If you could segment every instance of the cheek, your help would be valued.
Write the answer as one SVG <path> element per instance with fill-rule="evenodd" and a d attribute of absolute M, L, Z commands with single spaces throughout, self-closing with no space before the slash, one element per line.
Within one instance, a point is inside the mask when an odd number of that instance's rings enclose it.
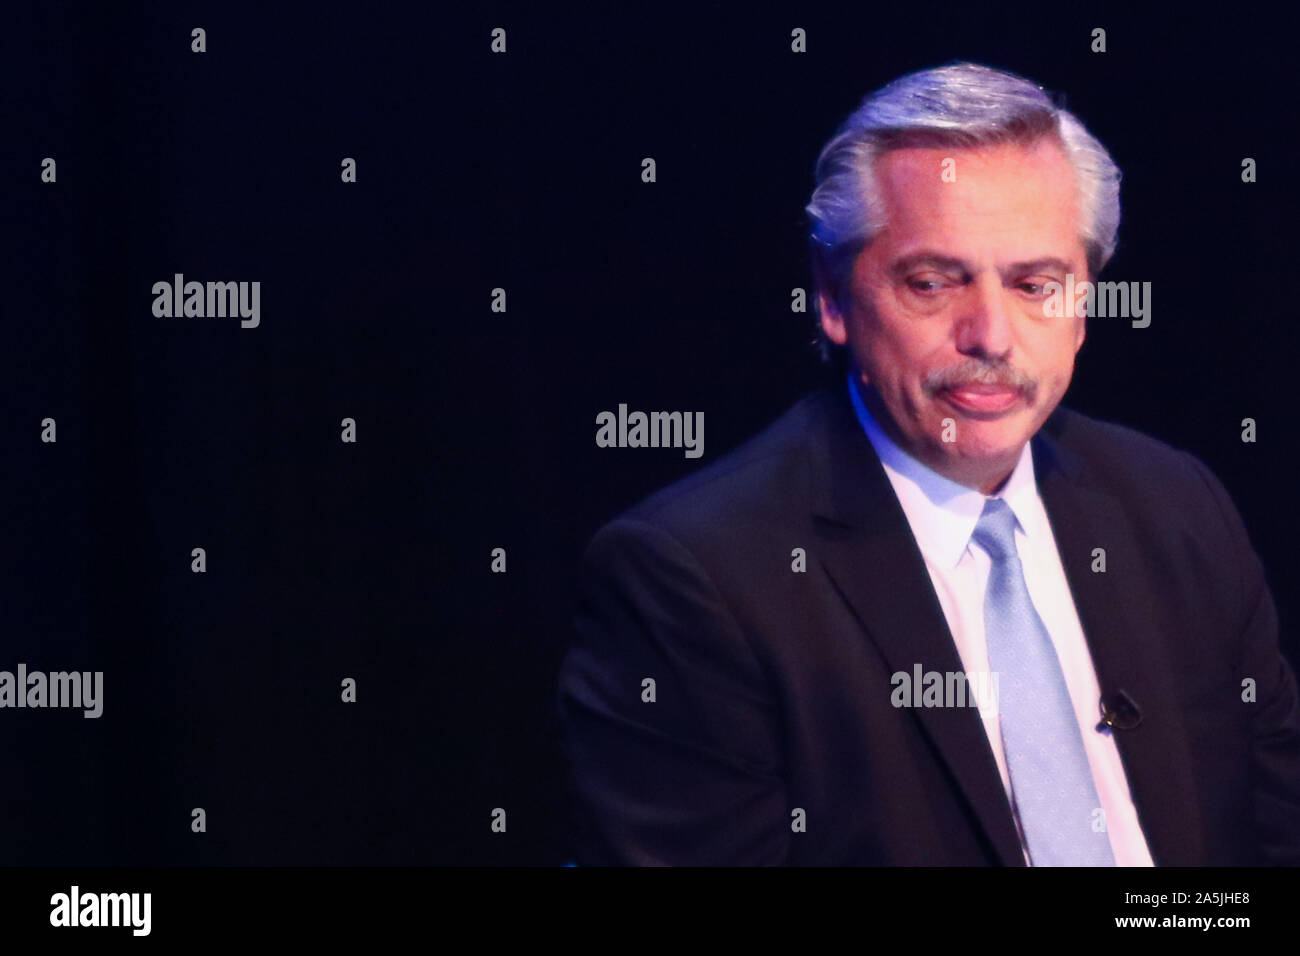
<path fill-rule="evenodd" d="M 1076 357 L 1073 334 L 1072 332 L 1069 337 L 1057 343 L 1048 361 L 1051 376 L 1056 379 L 1069 378 L 1073 371 Z"/>
<path fill-rule="evenodd" d="M 1076 346 L 1078 331 L 1077 326 L 1044 327 L 1040 319 L 1031 315 L 1022 326 L 1018 342 L 1022 366 L 1028 371 L 1035 371 L 1044 378 L 1072 368 L 1077 352 Z"/>
<path fill-rule="evenodd" d="M 890 378 L 907 386 L 919 388 L 919 382 L 930 370 L 943 367 L 949 361 L 944 339 L 932 340 L 913 331 L 906 333 L 899 330 L 881 330 L 873 343 L 874 353 Z"/>

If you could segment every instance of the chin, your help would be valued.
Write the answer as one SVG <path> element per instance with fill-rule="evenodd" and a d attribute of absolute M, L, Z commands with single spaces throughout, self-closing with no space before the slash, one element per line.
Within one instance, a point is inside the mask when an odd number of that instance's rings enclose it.
<path fill-rule="evenodd" d="M 986 459 L 992 461 L 1002 458 L 1018 455 L 1027 438 L 1022 428 L 1011 430 L 1000 430 L 995 433 L 987 434 L 967 435 L 964 440 L 960 439 L 950 447 L 955 447 L 957 457 L 968 460 Z"/>

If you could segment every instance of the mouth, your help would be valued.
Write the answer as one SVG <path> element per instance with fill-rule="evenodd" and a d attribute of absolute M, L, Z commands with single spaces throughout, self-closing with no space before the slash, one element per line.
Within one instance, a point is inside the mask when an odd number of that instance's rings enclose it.
<path fill-rule="evenodd" d="M 941 389 L 938 395 L 955 408 L 971 416 L 988 418 L 1002 415 L 1021 403 L 1023 396 L 1021 390 L 1010 386 L 973 383 L 965 384 Z"/>

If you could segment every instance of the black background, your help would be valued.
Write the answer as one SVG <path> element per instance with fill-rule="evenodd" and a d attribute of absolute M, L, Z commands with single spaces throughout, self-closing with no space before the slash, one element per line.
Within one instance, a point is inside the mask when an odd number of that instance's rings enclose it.
<path fill-rule="evenodd" d="M 1155 435 L 1204 459 L 1231 491 L 1270 573 L 1289 654 L 1295 655 L 1294 354 L 1295 91 L 1290 23 L 1269 12 L 1143 12 L 1078 5 L 999 10 L 918 5 L 638 5 L 612 11 L 547 7 L 221 4 L 29 5 L 3 15 L 5 271 L 0 669 L 104 670 L 104 717 L 61 711 L 0 711 L 0 863 L 559 864 L 569 859 L 553 680 L 568 637 L 577 557 L 596 527 L 647 493 L 716 459 L 828 377 L 811 350 L 812 316 L 790 313 L 790 290 L 810 286 L 803 214 L 818 150 L 863 95 L 905 72 L 966 58 L 1019 72 L 1060 92 L 1125 173 L 1119 251 L 1101 278 L 1153 283 L 1151 327 L 1093 318 L 1066 405 Z M 705 457 L 687 460 L 678 449 L 597 449 L 594 416 L 617 407 L 705 412 Z M 154 318 L 151 287 L 179 272 L 196 281 L 261 281 L 261 327 L 243 330 L 236 319 Z M 791 28 L 808 30 L 808 54 L 790 53 Z M 507 548 L 508 573 L 490 574 L 490 550 Z M 341 158 L 357 159 L 358 183 L 340 183 Z M 341 418 L 357 419 L 358 443 L 340 443 Z M 191 548 L 207 549 L 208 573 L 190 573 Z M 39 181 L 44 156 L 58 160 L 58 184 Z M 490 30 L 507 29 L 508 53 L 490 53 Z M 358 703 L 340 703 L 342 678 L 358 680 Z M 57 419 L 58 444 L 38 440 L 45 416 Z M 1242 418 L 1258 420 L 1258 443 L 1240 442 Z M 1259 161 L 1259 182 L 1240 182 L 1245 156 Z M 207 833 L 190 832 L 191 808 L 207 810 Z M 1108 53 L 1089 52 L 1096 26 L 1107 29 Z M 507 833 L 490 831 L 492 808 L 507 809 Z M 644 156 L 656 158 L 658 182 L 640 182 Z M 489 310 L 492 288 L 507 290 L 508 312 Z M 207 53 L 190 52 L 193 27 L 207 30 Z"/>

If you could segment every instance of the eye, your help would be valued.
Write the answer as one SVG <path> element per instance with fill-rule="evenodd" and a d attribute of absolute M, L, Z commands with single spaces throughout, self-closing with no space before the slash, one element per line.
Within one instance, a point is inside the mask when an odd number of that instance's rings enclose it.
<path fill-rule="evenodd" d="M 1058 281 L 1050 277 L 1036 277 L 1022 280 L 1017 283 L 1015 287 L 1026 294 L 1035 298 L 1047 296 L 1046 284 Z"/>
<path fill-rule="evenodd" d="M 938 293 L 951 284 L 945 277 L 935 275 L 931 273 L 923 276 L 911 276 L 905 282 L 911 291 L 921 295 L 932 295 Z"/>

